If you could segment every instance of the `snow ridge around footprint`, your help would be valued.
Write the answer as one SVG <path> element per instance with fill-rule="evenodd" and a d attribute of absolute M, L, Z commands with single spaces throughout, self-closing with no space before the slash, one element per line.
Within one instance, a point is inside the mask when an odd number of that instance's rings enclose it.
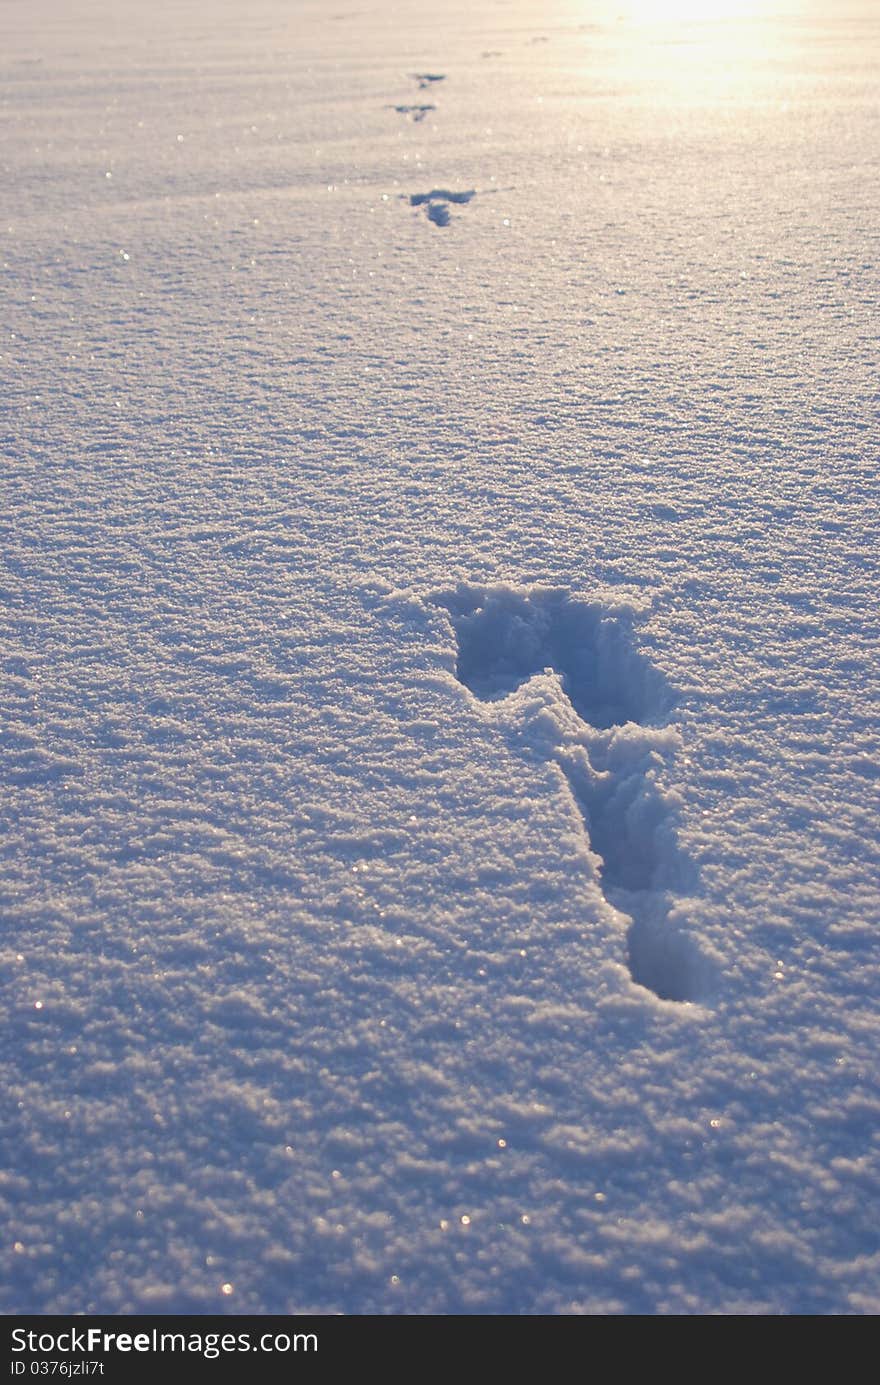
<path fill-rule="evenodd" d="M 678 924 L 675 897 L 694 889 L 697 872 L 679 847 L 676 830 L 677 799 L 661 783 L 679 742 L 677 733 L 665 725 L 674 700 L 664 676 L 635 648 L 631 610 L 582 600 L 561 589 L 460 586 L 432 598 L 449 612 L 457 641 L 456 677 L 482 702 L 503 703 L 532 678 L 556 678 L 558 713 L 535 716 L 532 739 L 539 753 L 560 767 L 580 813 L 593 852 L 601 859 L 600 884 L 608 902 L 631 920 L 627 937 L 629 970 L 634 980 L 668 1002 L 704 1000 L 711 986 L 711 967 L 693 939 Z"/>

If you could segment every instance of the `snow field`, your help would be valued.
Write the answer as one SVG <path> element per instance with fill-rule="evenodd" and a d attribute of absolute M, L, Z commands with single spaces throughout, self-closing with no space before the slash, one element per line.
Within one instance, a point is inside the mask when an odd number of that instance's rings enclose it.
<path fill-rule="evenodd" d="M 876 17 L 867 5 L 822 15 L 793 5 L 734 29 L 644 30 L 603 5 L 361 6 L 356 16 L 305 3 L 154 5 L 17 3 L 4 6 L 0 99 L 3 470 L 3 1047 L 2 1298 L 5 1312 L 857 1312 L 877 1309 L 877 710 L 876 225 L 874 184 Z"/>

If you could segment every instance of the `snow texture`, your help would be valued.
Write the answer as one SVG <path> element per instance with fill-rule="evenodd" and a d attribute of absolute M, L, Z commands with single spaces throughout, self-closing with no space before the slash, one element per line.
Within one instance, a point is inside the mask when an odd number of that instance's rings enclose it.
<path fill-rule="evenodd" d="M 2 592 L 2 1127 L 0 1308 L 9 1313 L 868 1313 L 880 1308 L 878 727 L 876 70 L 880 16 L 865 3 L 692 6 L 521 0 L 499 5 L 372 0 L 339 15 L 316 0 L 6 0 L 0 18 Z"/>

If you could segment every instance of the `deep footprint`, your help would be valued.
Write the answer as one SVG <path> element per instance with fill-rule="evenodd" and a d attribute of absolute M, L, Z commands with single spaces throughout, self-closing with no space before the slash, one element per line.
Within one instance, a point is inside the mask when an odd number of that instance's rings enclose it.
<path fill-rule="evenodd" d="M 451 613 L 458 640 L 457 678 L 482 700 L 495 700 L 508 695 L 533 675 L 553 668 L 560 676 L 565 691 L 578 716 L 589 726 L 602 729 L 631 722 L 661 721 L 671 706 L 672 697 L 663 677 L 632 646 L 632 634 L 627 622 L 600 604 L 575 601 L 564 591 L 545 589 L 524 594 L 508 587 L 478 591 L 466 587 L 441 599 Z"/>
<path fill-rule="evenodd" d="M 694 869 L 679 848 L 667 803 L 654 782 L 650 754 L 635 750 L 629 763 L 602 771 L 596 766 L 601 757 L 595 748 L 591 757 L 583 746 L 560 746 L 553 757 L 563 771 L 584 821 L 593 851 L 602 858 L 601 880 L 604 892 L 682 891 L 694 884 Z"/>
<path fill-rule="evenodd" d="M 562 737 L 549 753 L 564 773 L 584 821 L 591 848 L 601 859 L 600 883 L 609 903 L 632 919 L 627 936 L 627 959 L 632 979 L 666 1001 L 700 1000 L 709 983 L 709 968 L 691 937 L 669 923 L 670 893 L 695 885 L 696 871 L 678 847 L 671 807 L 654 780 L 663 731 L 648 729 L 663 721 L 673 701 L 664 677 L 634 648 L 631 624 L 622 612 L 571 598 L 567 592 L 553 589 L 475 588 L 463 586 L 434 598 L 450 612 L 458 643 L 456 677 L 483 701 L 502 701 L 534 675 L 555 671 L 572 707 L 585 727 L 582 736 Z"/>
<path fill-rule="evenodd" d="M 691 937 L 670 920 L 668 906 L 661 897 L 648 894 L 628 898 L 625 903 L 633 919 L 627 935 L 627 959 L 633 981 L 654 992 L 660 999 L 678 1002 L 700 1002 L 713 986 L 712 968 Z M 622 901 L 619 907 L 627 911 Z"/>

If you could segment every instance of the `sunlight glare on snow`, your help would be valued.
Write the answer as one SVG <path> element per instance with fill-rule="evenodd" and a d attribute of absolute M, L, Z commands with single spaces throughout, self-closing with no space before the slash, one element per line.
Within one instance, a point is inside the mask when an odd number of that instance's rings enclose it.
<path fill-rule="evenodd" d="M 609 5 L 607 13 L 622 43 L 617 55 L 617 78 L 635 82 L 648 99 L 670 101 L 675 105 L 743 101 L 755 102 L 757 84 L 772 83 L 768 94 L 773 100 L 774 66 L 783 54 L 784 18 L 796 6 L 796 0 L 776 0 L 759 4 L 754 0 L 625 0 L 621 5 Z"/>
<path fill-rule="evenodd" d="M 758 12 L 763 8 L 756 0 L 627 0 L 618 11 L 626 18 L 638 23 L 661 24 L 698 20 L 707 21 L 737 18 Z"/>

